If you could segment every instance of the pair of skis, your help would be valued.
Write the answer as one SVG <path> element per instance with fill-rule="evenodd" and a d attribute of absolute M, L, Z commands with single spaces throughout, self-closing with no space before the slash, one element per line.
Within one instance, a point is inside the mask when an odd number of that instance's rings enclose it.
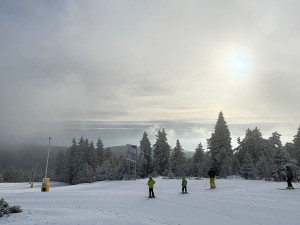
<path fill-rule="evenodd" d="M 291 190 L 300 189 L 300 187 L 296 187 L 292 188 L 277 188 L 280 190 Z"/>

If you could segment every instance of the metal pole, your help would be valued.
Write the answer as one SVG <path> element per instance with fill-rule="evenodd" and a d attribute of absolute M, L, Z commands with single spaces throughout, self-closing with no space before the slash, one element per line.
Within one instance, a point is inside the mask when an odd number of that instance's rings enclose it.
<path fill-rule="evenodd" d="M 50 143 L 51 137 L 49 137 L 49 142 L 48 153 L 46 167 L 45 178 L 47 178 L 47 172 L 49 157 L 50 147 Z"/>

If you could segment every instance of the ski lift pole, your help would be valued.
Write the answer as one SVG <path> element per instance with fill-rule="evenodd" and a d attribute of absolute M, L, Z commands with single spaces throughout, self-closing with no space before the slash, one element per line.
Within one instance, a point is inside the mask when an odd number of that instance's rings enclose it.
<path fill-rule="evenodd" d="M 49 157 L 50 147 L 50 143 L 51 137 L 49 137 L 49 141 L 48 152 L 47 161 L 46 165 L 45 178 L 47 178 L 47 172 Z"/>

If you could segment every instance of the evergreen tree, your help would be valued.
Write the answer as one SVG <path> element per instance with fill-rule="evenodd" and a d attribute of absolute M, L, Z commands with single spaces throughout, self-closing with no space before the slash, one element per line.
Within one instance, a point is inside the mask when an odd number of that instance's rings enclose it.
<path fill-rule="evenodd" d="M 152 171 L 151 172 L 152 157 L 152 153 L 151 144 L 149 140 L 148 135 L 145 131 L 143 134 L 142 140 L 140 142 L 140 149 L 141 153 L 139 156 L 139 164 L 141 165 L 141 169 L 142 171 L 140 172 L 142 177 L 145 177 L 149 175 Z"/>
<path fill-rule="evenodd" d="M 250 154 L 247 151 L 244 157 L 244 160 L 242 165 L 240 171 L 241 176 L 246 179 L 254 179 L 255 177 L 255 173 L 254 168 L 253 161 Z"/>
<path fill-rule="evenodd" d="M 57 155 L 56 161 L 55 176 L 56 180 L 59 181 L 64 182 L 65 180 L 64 175 L 65 177 L 66 169 L 66 159 L 65 155 L 61 150 Z"/>
<path fill-rule="evenodd" d="M 80 165 L 76 168 L 76 172 L 75 176 L 72 181 L 72 184 L 89 183 L 91 183 L 95 181 L 94 171 L 93 170 L 90 165 L 89 166 L 86 162 Z"/>
<path fill-rule="evenodd" d="M 104 159 L 107 160 L 111 160 L 113 156 L 112 152 L 110 147 L 109 147 L 105 149 L 104 152 Z"/>
<path fill-rule="evenodd" d="M 88 166 L 88 165 L 85 159 L 85 155 L 86 143 L 82 136 L 81 139 L 79 141 L 77 148 L 75 149 L 73 161 L 73 167 L 72 165 L 73 171 L 73 178 L 71 182 L 71 184 L 77 184 L 81 182 L 82 182 L 83 179 L 81 177 L 84 172 Z"/>
<path fill-rule="evenodd" d="M 192 176 L 202 177 L 206 176 L 207 172 L 205 169 L 206 167 L 207 161 L 202 144 L 200 142 L 198 146 L 195 150 L 195 152 L 192 158 Z"/>
<path fill-rule="evenodd" d="M 257 171 L 257 173 L 260 178 L 264 178 L 266 180 L 271 180 L 273 172 L 275 166 L 274 159 L 275 151 L 274 146 L 271 145 L 269 141 L 265 140 L 262 141 L 260 149 L 259 159 L 256 165 Z"/>
<path fill-rule="evenodd" d="M 286 169 L 283 167 L 288 164 L 290 165 L 294 163 L 289 154 L 284 148 L 279 148 L 277 149 L 276 149 L 273 160 L 274 161 L 274 165 L 273 172 L 272 176 L 275 181 L 281 181 L 285 180 L 285 177 Z"/>
<path fill-rule="evenodd" d="M 92 140 L 86 150 L 86 160 L 88 164 L 92 169 L 94 172 L 97 166 L 97 160 L 96 153 L 93 141 Z"/>
<path fill-rule="evenodd" d="M 300 166 L 300 125 L 299 127 L 297 133 L 294 137 L 293 142 L 293 148 L 291 156 L 292 156 L 292 157 L 297 159 L 297 165 Z"/>
<path fill-rule="evenodd" d="M 180 144 L 179 140 L 177 140 L 176 145 L 177 146 L 173 149 L 170 160 L 170 167 L 171 171 L 175 174 L 176 177 L 180 176 L 184 176 L 185 174 L 185 158 L 183 150 L 181 145 Z"/>
<path fill-rule="evenodd" d="M 105 159 L 104 156 L 104 149 L 103 144 L 101 139 L 99 138 L 97 142 L 96 154 L 97 162 L 96 161 L 97 166 L 101 166 L 103 163 Z"/>
<path fill-rule="evenodd" d="M 273 132 L 271 137 L 268 139 L 270 143 L 273 147 L 282 148 L 282 144 L 280 138 L 281 136 L 282 135 L 277 132 Z"/>
<path fill-rule="evenodd" d="M 75 160 L 77 149 L 77 143 L 75 138 L 74 137 L 72 141 L 72 145 L 68 150 L 66 156 L 67 160 L 65 161 L 67 162 L 66 169 L 66 173 L 64 177 L 64 182 L 71 184 L 72 184 L 73 179 L 75 176 Z"/>
<path fill-rule="evenodd" d="M 232 161 L 233 153 L 231 143 L 231 139 L 230 132 L 227 125 L 223 115 L 222 111 L 220 111 L 218 119 L 215 128 L 214 132 L 211 137 L 208 141 L 208 148 L 210 152 L 212 163 L 212 165 L 219 174 L 219 176 L 224 177 L 228 176 L 232 171 Z"/>
<path fill-rule="evenodd" d="M 161 131 L 159 130 L 157 135 L 156 136 L 156 142 L 154 146 L 154 155 L 153 155 L 155 163 L 155 168 L 157 173 L 161 175 L 163 175 L 163 173 L 169 169 L 170 151 L 170 147 L 167 141 L 167 135 L 164 129 Z"/>
<path fill-rule="evenodd" d="M 294 157 L 294 150 L 293 143 L 289 142 L 287 142 L 283 147 L 283 149 L 289 153 L 291 157 Z"/>
<path fill-rule="evenodd" d="M 105 160 L 102 165 L 101 167 L 97 167 L 96 172 L 96 180 L 100 181 L 105 180 L 114 180 L 116 178 L 118 170 L 117 166 L 115 161 L 111 160 Z"/>
<path fill-rule="evenodd" d="M 257 127 L 253 130 L 247 129 L 245 137 L 242 141 L 238 140 L 239 145 L 236 149 L 236 150 L 235 154 L 241 164 L 243 163 L 245 154 L 249 153 L 252 159 L 254 164 L 256 164 L 262 154 L 264 140 L 260 131 Z"/>

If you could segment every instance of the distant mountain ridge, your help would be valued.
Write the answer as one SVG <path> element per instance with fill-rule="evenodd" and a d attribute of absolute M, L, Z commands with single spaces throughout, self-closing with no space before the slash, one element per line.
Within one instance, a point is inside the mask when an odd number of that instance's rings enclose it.
<path fill-rule="evenodd" d="M 39 167 L 44 167 L 46 164 L 48 146 L 32 145 L 0 145 L 0 165 L 4 166 L 4 167 L 12 165 L 16 168 L 30 169 L 35 166 L 38 161 L 39 163 Z M 49 168 L 54 169 L 56 161 L 57 155 L 60 151 L 65 152 L 69 147 L 57 146 L 51 146 L 49 157 Z M 106 147 L 106 149 L 110 148 L 111 152 L 118 156 L 122 156 L 126 157 L 127 149 L 127 145 L 118 146 Z M 192 151 L 185 151 L 184 149 L 185 156 L 188 158 L 193 156 L 194 152 Z M 138 148 L 138 156 L 140 153 L 139 146 Z"/>

